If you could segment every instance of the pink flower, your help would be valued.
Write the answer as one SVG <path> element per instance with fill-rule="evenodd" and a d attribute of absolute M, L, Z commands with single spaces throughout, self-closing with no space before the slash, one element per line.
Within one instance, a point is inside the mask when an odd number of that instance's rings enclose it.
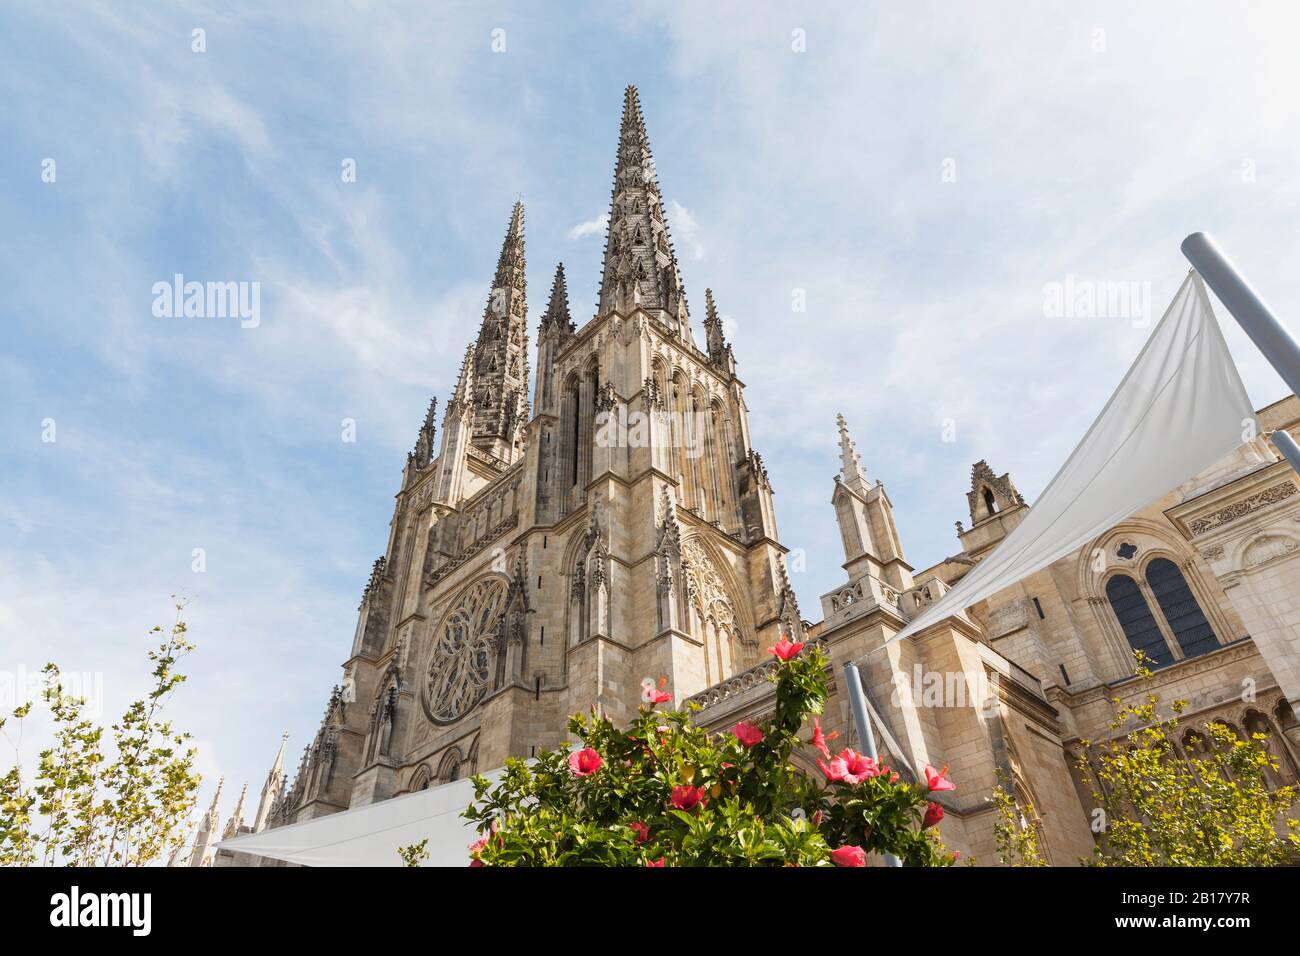
<path fill-rule="evenodd" d="M 814 718 L 814 730 L 812 744 L 828 760 L 832 759 L 827 744 L 838 737 L 838 732 L 833 732 L 828 736 L 823 733 L 818 718 Z"/>
<path fill-rule="evenodd" d="M 733 734 L 740 743 L 746 748 L 753 747 L 764 739 L 764 734 L 758 727 L 751 722 L 740 722 L 733 729 Z"/>
<path fill-rule="evenodd" d="M 865 780 L 879 775 L 880 771 L 873 760 L 851 749 L 847 748 L 827 764 L 818 758 L 817 763 L 830 782 L 843 782 L 855 785 Z"/>
<path fill-rule="evenodd" d="M 582 777 L 590 776 L 597 772 L 603 764 L 601 757 L 594 749 L 588 747 L 570 754 L 568 763 L 571 771 L 574 775 Z"/>
<path fill-rule="evenodd" d="M 691 786 L 677 786 L 672 789 L 671 802 L 676 809 L 690 811 L 705 801 L 705 792 L 703 788 Z"/>
<path fill-rule="evenodd" d="M 469 846 L 471 858 L 470 867 L 483 867 L 484 865 L 477 856 L 479 852 L 486 848 L 490 836 L 485 836 Z"/>
<path fill-rule="evenodd" d="M 879 775 L 880 771 L 877 767 L 874 760 L 850 749 L 846 749 L 840 753 L 840 759 L 844 759 L 846 767 L 845 781 L 852 784 L 857 784 L 869 778 Z"/>
<path fill-rule="evenodd" d="M 664 857 L 661 856 L 658 860 L 646 860 L 645 866 L 649 868 L 663 868 L 665 865 Z"/>
<path fill-rule="evenodd" d="M 818 766 L 826 776 L 829 782 L 843 782 L 846 771 L 846 764 L 841 758 L 833 758 L 829 764 L 818 758 L 816 762 Z"/>
<path fill-rule="evenodd" d="M 643 822 L 635 822 L 630 824 L 630 828 L 635 832 L 637 844 L 643 844 L 647 842 L 649 838 L 649 830 L 647 825 Z"/>
<path fill-rule="evenodd" d="M 672 699 L 672 695 L 667 692 L 656 690 L 651 691 L 650 703 L 655 704 L 659 704 L 667 702 Z"/>
<path fill-rule="evenodd" d="M 864 849 L 858 846 L 843 846 L 831 852 L 831 859 L 837 867 L 866 867 L 866 855 Z"/>
<path fill-rule="evenodd" d="M 923 829 L 929 828 L 937 824 L 943 820 L 944 816 L 944 811 L 942 806 L 930 801 L 925 812 L 922 824 Z"/>
<path fill-rule="evenodd" d="M 801 642 L 791 642 L 783 638 L 775 646 L 768 648 L 769 652 L 777 657 L 781 660 L 787 662 L 799 654 L 805 645 Z"/>
<path fill-rule="evenodd" d="M 942 770 L 937 770 L 927 763 L 924 768 L 924 773 L 928 789 L 935 792 L 950 791 L 955 790 L 955 786 L 946 776 L 949 768 L 946 764 Z"/>

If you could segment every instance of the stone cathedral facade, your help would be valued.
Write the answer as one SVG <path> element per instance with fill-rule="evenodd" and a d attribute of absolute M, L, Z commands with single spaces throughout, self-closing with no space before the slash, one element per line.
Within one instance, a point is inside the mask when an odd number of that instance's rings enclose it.
<path fill-rule="evenodd" d="M 980 605 L 902 642 L 884 642 L 992 549 L 1030 508 L 1008 475 L 975 464 L 956 554 L 919 573 L 908 564 L 886 487 L 869 479 L 843 419 L 839 421 L 840 468 L 827 492 L 842 535 L 844 584 L 822 598 L 819 622 L 804 620 L 788 577 L 768 474 L 751 440 L 744 386 L 710 291 L 705 291 L 704 342 L 696 343 L 636 89 L 625 92 L 597 313 L 579 326 L 571 313 L 563 267 L 557 266 L 532 350 L 529 337 L 523 206 L 513 208 L 481 322 L 438 423 L 435 399 L 404 466 L 385 551 L 371 571 L 342 678 L 291 783 L 276 761 L 253 829 L 296 822 L 445 783 L 564 742 L 567 715 L 596 705 L 621 722 L 639 707 L 643 680 L 665 677 L 676 704 L 700 704 L 697 721 L 721 731 L 743 718 L 764 718 L 774 705 L 766 648 L 782 637 L 822 643 L 832 660 L 826 724 L 856 746 L 848 704 L 839 689 L 842 662 L 860 658 L 879 744 L 892 766 L 911 776 L 925 763 L 950 765 L 960 788 L 946 799 L 945 843 L 984 862 L 993 862 L 990 793 L 997 779 L 1007 780 L 1054 864 L 1069 864 L 1092 850 L 1087 797 L 1070 771 L 1078 740 L 1104 734 L 1113 696 L 1137 695 L 1130 649 L 1140 647 L 1156 658 L 1158 693 L 1192 699 L 1191 717 L 1269 733 L 1285 780 L 1300 768 L 1300 732 L 1292 709 L 1300 699 L 1300 482 L 1262 437 L 1083 549 Z M 1265 428 L 1296 426 L 1300 403 L 1292 397 L 1259 413 Z"/>

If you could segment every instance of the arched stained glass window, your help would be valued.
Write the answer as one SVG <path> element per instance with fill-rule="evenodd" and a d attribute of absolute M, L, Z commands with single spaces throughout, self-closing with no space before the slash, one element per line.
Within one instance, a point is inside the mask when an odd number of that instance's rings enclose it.
<path fill-rule="evenodd" d="M 1120 574 L 1111 578 L 1106 587 L 1107 597 L 1130 645 L 1134 651 L 1142 651 L 1156 668 L 1173 663 L 1173 656 L 1159 628 L 1152 612 L 1136 581 L 1127 575 Z"/>
<path fill-rule="evenodd" d="M 1191 591 L 1180 569 L 1170 560 L 1158 557 L 1148 565 L 1146 573 L 1147 582 L 1170 628 L 1173 632 L 1184 657 L 1191 658 L 1215 649 L 1219 646 L 1212 628 Z"/>

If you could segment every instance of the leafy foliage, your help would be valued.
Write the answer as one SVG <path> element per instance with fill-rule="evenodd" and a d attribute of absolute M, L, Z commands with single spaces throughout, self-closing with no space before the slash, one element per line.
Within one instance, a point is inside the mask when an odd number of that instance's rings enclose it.
<path fill-rule="evenodd" d="M 54 865 L 144 865 L 183 845 L 200 780 L 193 772 L 194 747 L 189 746 L 190 735 L 176 730 L 161 714 L 168 699 L 186 677 L 174 670 L 179 659 L 192 650 L 178 603 L 176 620 L 160 644 L 149 652 L 153 682 L 147 697 L 131 703 L 119 721 L 107 728 L 113 746 L 108 754 L 104 747 L 106 729 L 86 714 L 86 699 L 67 694 L 57 665 L 46 664 L 41 698 L 54 725 L 53 745 L 41 752 L 31 783 L 26 779 L 21 762 L 21 730 L 33 707 L 30 701 L 16 708 L 9 718 L 0 718 L 0 731 L 10 719 L 16 721 L 17 737 L 9 739 L 14 749 L 14 764 L 0 779 L 0 866 Z"/>
<path fill-rule="evenodd" d="M 997 854 L 1002 864 L 1013 866 L 1040 867 L 1048 865 L 1040 850 L 1038 825 L 1025 822 L 1024 818 L 1034 820 L 1034 807 L 1030 803 L 1020 807 L 1015 799 L 1002 785 L 1000 772 L 1000 781 L 994 790 L 992 798 L 996 815 L 993 829 Z"/>
<path fill-rule="evenodd" d="M 759 725 L 742 723 L 727 735 L 713 735 L 691 723 L 689 712 L 659 712 L 645 705 L 624 731 L 599 714 L 573 716 L 568 729 L 585 744 L 581 751 L 546 751 L 532 761 L 510 759 L 496 784 L 476 775 L 474 801 L 463 815 L 477 823 L 482 839 L 471 848 L 472 866 L 796 866 L 861 865 L 865 853 L 894 853 L 907 865 L 950 865 L 955 858 L 923 824 L 929 803 L 929 786 L 904 782 L 893 772 L 847 749 L 833 759 L 814 723 L 826 782 L 809 780 L 789 762 L 807 717 L 820 713 L 827 695 L 824 673 L 827 661 L 819 649 L 784 643 L 777 646 L 776 705 L 772 719 Z"/>
<path fill-rule="evenodd" d="M 1097 744 L 1085 740 L 1075 769 L 1089 788 L 1105 828 L 1092 858 L 1081 861 L 1096 866 L 1270 866 L 1300 863 L 1300 823 L 1293 812 L 1298 790 L 1293 786 L 1270 787 L 1265 772 L 1278 769 L 1261 733 L 1243 741 L 1225 725 L 1211 722 L 1196 732 L 1201 745 L 1179 752 L 1174 744 L 1187 701 L 1173 701 L 1166 716 L 1160 716 L 1158 697 L 1149 692 L 1139 704 L 1126 705 L 1114 698 L 1117 711 L 1110 725 L 1119 736 Z M 1022 835 L 998 846 L 1004 863 L 1042 865 L 1034 843 L 1025 841 Z M 1002 831 L 1017 828 L 1015 803 L 1000 787 L 995 797 Z M 1152 675 L 1147 659 L 1138 653 L 1137 676 L 1148 682 Z"/>

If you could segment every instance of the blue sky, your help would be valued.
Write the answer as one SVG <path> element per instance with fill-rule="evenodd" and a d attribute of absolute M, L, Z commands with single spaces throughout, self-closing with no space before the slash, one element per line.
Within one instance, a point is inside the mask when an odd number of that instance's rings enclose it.
<path fill-rule="evenodd" d="M 638 85 L 689 298 L 698 323 L 709 286 L 730 328 L 749 404 L 754 442 L 769 464 L 785 543 L 807 550 L 807 570 L 793 576 L 807 618 L 819 618 L 818 596 L 841 580 L 839 543 L 829 502 L 838 411 L 847 416 L 868 474 L 888 487 L 908 558 L 920 569 L 955 551 L 972 461 L 985 457 L 1032 499 L 1089 424 L 1146 337 L 1128 317 L 1057 319 L 1044 314 L 1044 285 L 1066 280 L 1146 283 L 1157 318 L 1187 271 L 1177 244 L 1191 230 L 1212 230 L 1285 319 L 1300 308 L 1297 152 L 1295 14 L 1288 4 L 1030 3 L 590 4 L 278 3 L 263 11 L 228 3 L 8 4 L 0 15 L 1 178 L 0 421 L 0 667 L 101 672 L 110 711 L 141 690 L 148 627 L 169 621 L 170 593 L 185 594 L 197 653 L 175 714 L 199 738 L 207 783 L 226 775 L 227 811 L 243 781 L 256 793 L 284 729 L 295 766 L 347 652 L 369 563 L 383 550 L 401 467 L 431 395 L 445 397 L 480 314 L 512 201 L 525 198 L 532 321 L 540 317 L 556 260 L 564 260 L 576 319 L 592 317 L 603 231 L 588 228 L 607 208 L 623 86 Z M 151 286 L 180 272 L 189 279 L 261 283 L 261 321 L 154 318 Z M 1256 405 L 1279 399 L 1285 389 L 1229 321 L 1228 340 Z M 342 419 L 356 419 L 357 442 L 340 441 Z M 206 30 L 206 53 L 192 52 L 192 29 Z M 345 158 L 356 159 L 357 182 L 340 179 Z M 807 313 L 791 311 L 794 289 L 805 290 Z M 205 549 L 206 572 L 191 571 L 193 549 Z M 43 160 L 55 160 L 56 181 L 42 182 Z"/>

